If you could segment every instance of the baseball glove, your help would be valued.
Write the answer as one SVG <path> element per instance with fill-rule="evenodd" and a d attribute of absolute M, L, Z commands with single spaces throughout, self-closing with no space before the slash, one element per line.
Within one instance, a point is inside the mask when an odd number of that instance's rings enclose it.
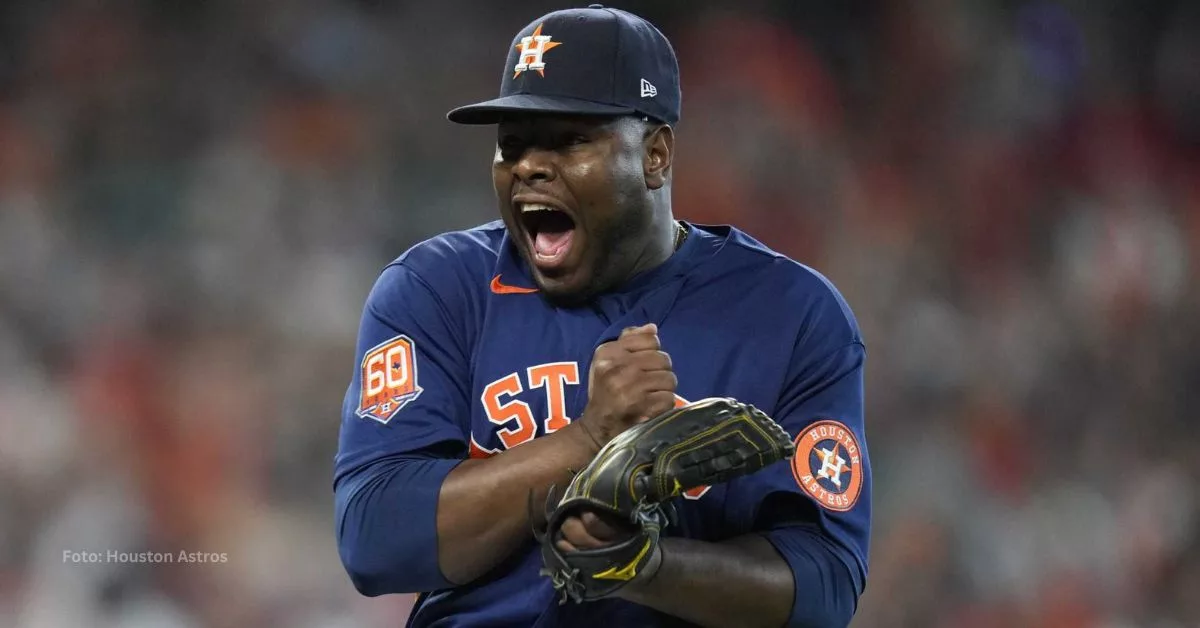
<path fill-rule="evenodd" d="M 709 398 L 679 407 L 626 430 L 603 447 L 585 468 L 575 475 L 558 504 L 554 505 L 553 488 L 547 500 L 547 528 L 539 535 L 544 565 L 541 574 L 549 576 L 561 596 L 560 603 L 588 601 L 607 597 L 639 575 L 657 554 L 660 533 L 668 524 L 668 500 L 691 488 L 721 483 L 751 473 L 794 454 L 795 446 L 786 431 L 758 409 L 730 398 Z M 636 532 L 624 541 L 600 548 L 565 552 L 556 547 L 564 520 L 582 509 L 590 509 L 629 521 Z"/>

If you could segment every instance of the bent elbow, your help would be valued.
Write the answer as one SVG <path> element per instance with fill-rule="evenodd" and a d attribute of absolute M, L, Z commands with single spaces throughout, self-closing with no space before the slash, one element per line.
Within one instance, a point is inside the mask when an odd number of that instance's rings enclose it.
<path fill-rule="evenodd" d="M 847 609 L 843 607 L 826 608 L 825 613 L 793 621 L 788 625 L 798 628 L 843 628 L 849 626 L 855 613 L 852 609 Z"/>
<path fill-rule="evenodd" d="M 411 593 L 417 591 L 407 591 L 396 582 L 393 575 L 397 570 L 387 568 L 382 561 L 370 558 L 370 548 L 353 547 L 341 544 L 340 551 L 342 564 L 348 576 L 357 592 L 366 597 L 376 597 L 381 595 L 397 593 Z"/>
<path fill-rule="evenodd" d="M 338 530 L 338 549 L 342 565 L 356 590 L 364 596 L 372 597 L 395 593 L 416 593 L 424 588 L 415 576 L 420 569 L 410 569 L 405 566 L 420 562 L 419 548 L 402 533 L 396 534 L 389 530 L 380 530 L 378 525 L 363 514 L 363 508 L 352 508 L 344 514 Z"/>
<path fill-rule="evenodd" d="M 362 595 L 370 597 L 396 593 L 417 593 L 447 587 L 437 564 L 436 496 L 442 473 L 418 475 L 423 467 L 443 466 L 443 461 L 421 461 L 415 465 L 388 465 L 339 483 L 335 488 L 338 553 L 343 566 L 356 590 Z"/>

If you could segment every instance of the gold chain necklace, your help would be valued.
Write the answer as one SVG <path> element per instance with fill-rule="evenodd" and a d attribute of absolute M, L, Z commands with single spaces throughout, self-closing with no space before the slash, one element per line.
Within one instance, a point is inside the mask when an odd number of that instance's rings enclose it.
<path fill-rule="evenodd" d="M 686 239 L 688 234 L 687 230 L 679 221 L 675 221 L 677 232 L 675 239 L 674 248 L 677 252 Z"/>

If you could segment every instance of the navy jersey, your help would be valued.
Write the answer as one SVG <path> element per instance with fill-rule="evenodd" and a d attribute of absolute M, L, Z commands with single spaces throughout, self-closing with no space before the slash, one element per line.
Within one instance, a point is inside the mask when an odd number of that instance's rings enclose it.
<path fill-rule="evenodd" d="M 445 234 L 415 246 L 385 268 L 368 298 L 361 324 L 354 375 L 345 398 L 335 476 L 339 544 L 343 560 L 363 592 L 424 591 L 408 623 L 412 626 L 550 626 L 683 625 L 673 618 L 619 599 L 559 607 L 549 579 L 538 574 L 542 561 L 534 539 L 492 572 L 465 586 L 453 587 L 441 575 L 437 564 L 436 507 L 441 481 L 463 458 L 491 456 L 562 428 L 585 410 L 589 363 L 597 346 L 618 337 L 624 328 L 654 322 L 677 375 L 679 403 L 715 396 L 732 397 L 766 411 L 797 439 L 797 456 L 721 486 L 703 487 L 675 500 L 680 520 L 665 533 L 714 542 L 758 531 L 771 541 L 797 575 L 796 617 L 822 602 L 813 598 L 813 580 L 838 577 L 850 583 L 852 605 L 865 586 L 871 515 L 871 477 L 863 420 L 863 342 L 854 316 L 835 288 L 818 273 L 775 252 L 734 228 L 689 225 L 686 242 L 664 263 L 582 308 L 557 308 L 542 299 L 500 221 L 469 230 Z"/>

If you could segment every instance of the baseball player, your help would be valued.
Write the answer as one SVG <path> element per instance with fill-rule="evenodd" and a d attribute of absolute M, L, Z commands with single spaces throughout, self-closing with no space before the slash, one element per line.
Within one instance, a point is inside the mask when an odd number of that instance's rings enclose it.
<path fill-rule="evenodd" d="M 383 270 L 367 299 L 359 333 L 354 374 L 345 398 L 335 473 L 336 529 L 341 559 L 356 588 L 365 595 L 420 592 L 408 626 L 843 626 L 849 623 L 865 585 L 871 516 L 871 476 L 863 418 L 863 340 L 852 312 L 829 280 L 729 226 L 701 226 L 674 219 L 671 203 L 672 164 L 681 102 L 677 61 L 670 43 L 652 24 L 627 12 L 595 5 L 546 14 L 521 30 L 508 50 L 499 98 L 451 110 L 450 121 L 498 128 L 492 175 L 502 220 L 433 238 L 411 248 Z M 643 546 L 636 567 L 597 577 L 621 580 L 614 591 L 563 604 L 558 579 L 547 576 L 541 537 L 564 555 L 602 553 L 632 535 L 629 522 L 586 508 L 563 518 L 546 538 L 544 503 L 618 435 L 674 408 L 712 396 L 754 405 L 784 428 L 796 455 L 728 482 L 696 487 L 670 499 L 676 513 L 656 543 Z"/>

